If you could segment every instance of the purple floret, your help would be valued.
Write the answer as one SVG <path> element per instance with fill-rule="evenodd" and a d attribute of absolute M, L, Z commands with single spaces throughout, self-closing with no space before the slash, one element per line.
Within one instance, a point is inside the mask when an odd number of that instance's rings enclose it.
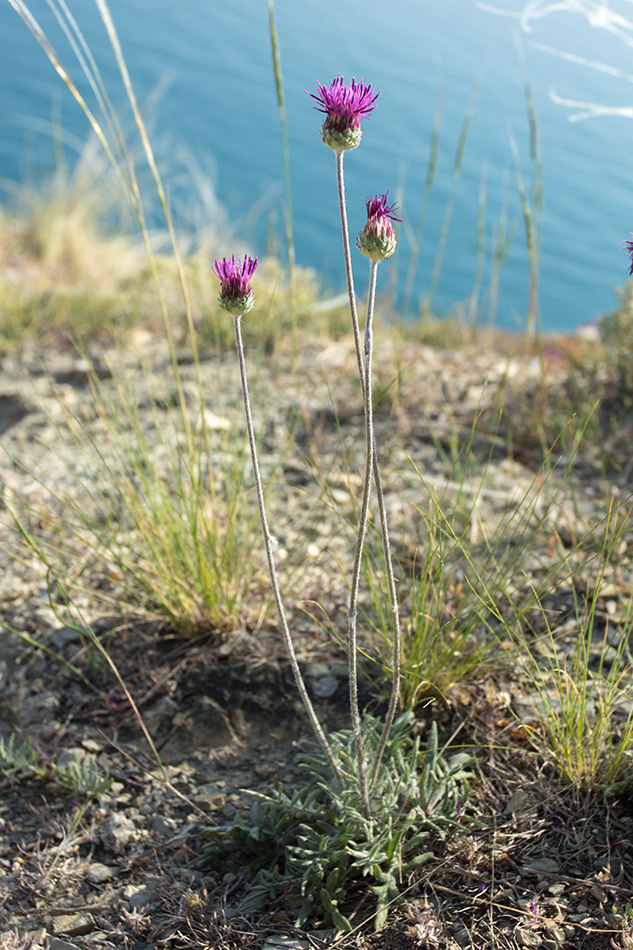
<path fill-rule="evenodd" d="M 395 204 L 390 207 L 388 203 L 388 192 L 383 195 L 378 195 L 371 197 L 366 200 L 366 205 L 368 222 L 376 219 L 380 220 L 386 218 L 392 221 L 399 221 L 403 220 L 396 216 L 395 212 L 397 209 Z"/>
<path fill-rule="evenodd" d="M 225 299 L 237 299 L 247 297 L 251 292 L 250 280 L 257 268 L 257 258 L 253 259 L 246 255 L 243 262 L 233 255 L 231 259 L 223 258 L 221 262 L 215 259 L 214 271 L 222 283 L 221 293 Z"/>
<path fill-rule="evenodd" d="M 314 107 L 326 115 L 325 126 L 328 130 L 344 133 L 352 129 L 360 129 L 361 119 L 373 111 L 379 92 L 375 93 L 372 86 L 363 84 L 362 78 L 359 84 L 353 79 L 351 84 L 346 85 L 342 76 L 338 76 L 332 83 L 329 89 L 325 86 L 317 82 L 319 91 L 318 95 L 306 91 L 318 104 Z"/>

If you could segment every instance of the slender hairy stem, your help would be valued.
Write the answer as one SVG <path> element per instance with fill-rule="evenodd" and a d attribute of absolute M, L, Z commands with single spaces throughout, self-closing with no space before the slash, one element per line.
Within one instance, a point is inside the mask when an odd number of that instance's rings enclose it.
<path fill-rule="evenodd" d="M 366 448 L 366 463 L 363 490 L 351 584 L 348 619 L 348 634 L 350 710 L 356 746 L 359 778 L 359 787 L 368 816 L 370 812 L 367 784 L 366 766 L 359 711 L 356 654 L 356 633 L 361 566 L 366 535 L 374 465 L 374 447 L 373 414 L 371 395 L 371 364 L 373 343 L 372 322 L 374 307 L 377 266 L 378 262 L 372 261 L 371 265 L 364 347 L 364 405 Z"/>
<path fill-rule="evenodd" d="M 317 737 L 329 761 L 337 780 L 342 781 L 343 775 L 317 717 L 306 688 L 295 653 L 283 605 L 275 568 L 273 552 L 274 539 L 270 536 L 264 503 L 264 498 L 251 413 L 243 345 L 241 333 L 240 316 L 234 316 L 235 337 L 241 377 L 245 415 L 251 453 L 252 464 L 260 516 L 271 583 L 280 625 L 288 653 L 297 687 Z"/>
<path fill-rule="evenodd" d="M 377 775 L 386 741 L 394 719 L 400 692 L 401 668 L 401 638 L 398 600 L 389 535 L 387 516 L 375 438 L 372 445 L 373 473 L 377 494 L 380 525 L 390 602 L 393 620 L 392 680 L 392 690 L 389 709 L 375 760 L 372 769 L 372 785 Z M 353 278 L 345 198 L 343 163 L 344 152 L 336 152 L 337 180 L 351 319 L 363 402 L 367 406 L 367 390 L 356 301 Z M 356 657 L 350 655 L 350 683 L 352 678 L 352 664 L 355 676 Z M 371 387 L 369 387 L 369 400 L 371 405 Z M 375 267 L 373 270 L 375 295 Z M 372 299 L 372 318 L 374 304 Z"/>
<path fill-rule="evenodd" d="M 382 733 L 372 768 L 370 780 L 372 787 L 377 778 L 381 761 L 385 747 L 396 713 L 400 694 L 401 678 L 401 635 L 398 597 L 392 559 L 386 507 L 378 463 L 376 444 L 374 439 L 374 477 L 376 488 L 386 573 L 392 617 L 392 685 L 390 702 Z"/>
<path fill-rule="evenodd" d="M 365 388 L 364 369 L 358 316 L 354 286 L 348 225 L 346 208 L 343 165 L 344 151 L 335 152 L 336 157 L 337 181 L 346 271 L 352 325 L 359 376 L 362 390 Z"/>

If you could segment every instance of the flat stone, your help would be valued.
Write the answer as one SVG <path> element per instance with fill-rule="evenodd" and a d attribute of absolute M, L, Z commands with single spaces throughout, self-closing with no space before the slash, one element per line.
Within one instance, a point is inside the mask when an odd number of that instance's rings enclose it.
<path fill-rule="evenodd" d="M 533 815 L 537 808 L 538 804 L 538 799 L 535 794 L 524 790 L 517 790 L 508 800 L 504 809 L 504 813 L 523 816 Z"/>
<path fill-rule="evenodd" d="M 136 827 L 132 821 L 124 815 L 116 813 L 108 816 L 103 825 L 101 833 L 101 839 L 105 848 L 117 854 L 122 853 L 130 842 L 135 836 L 137 832 Z"/>
<path fill-rule="evenodd" d="M 536 874 L 541 873 L 554 874 L 558 874 L 560 871 L 558 863 L 554 860 L 547 857 L 539 858 L 528 859 L 523 866 L 523 870 L 527 872 Z"/>
<path fill-rule="evenodd" d="M 122 895 L 124 899 L 128 901 L 131 909 L 142 907 L 157 899 L 158 893 L 158 887 L 154 884 L 147 884 L 145 885 L 127 885 L 123 890 Z"/>
<path fill-rule="evenodd" d="M 51 928 L 54 934 L 64 934 L 70 936 L 79 936 L 87 934 L 94 930 L 96 925 L 94 918 L 91 914 L 87 913 L 69 915 L 65 914 L 52 918 L 52 924 Z"/>
<path fill-rule="evenodd" d="M 549 894 L 556 898 L 562 895 L 566 889 L 566 884 L 562 882 L 558 882 L 548 886 L 547 890 Z"/>
<path fill-rule="evenodd" d="M 533 931 L 521 928 L 517 928 L 514 934 L 516 942 L 519 947 L 532 948 L 539 948 L 542 944 L 542 937 Z"/>
<path fill-rule="evenodd" d="M 262 950 L 306 950 L 309 946 L 309 942 L 304 939 L 294 937 L 288 934 L 280 934 L 268 937 L 263 945 Z"/>
<path fill-rule="evenodd" d="M 104 745 L 100 742 L 93 739 L 86 739 L 81 741 L 81 745 L 86 751 L 91 752 L 97 754 L 104 750 Z"/>
<path fill-rule="evenodd" d="M 17 600 L 27 595 L 29 588 L 27 584 L 17 578 L 11 578 L 0 582 L 0 601 L 5 603 Z"/>
<path fill-rule="evenodd" d="M 66 646 L 80 642 L 80 633 L 73 627 L 65 626 L 51 633 L 51 641 L 55 649 L 59 650 L 63 650 Z"/>
<path fill-rule="evenodd" d="M 86 873 L 86 878 L 90 883 L 99 884 L 106 882 L 115 876 L 115 869 L 99 862 L 92 861 Z"/>
<path fill-rule="evenodd" d="M 50 950 L 81 950 L 77 945 L 60 938 L 52 936 L 54 937 L 49 937 L 48 945 Z"/>
<path fill-rule="evenodd" d="M 211 812 L 223 808 L 227 802 L 227 795 L 216 790 L 216 792 L 205 792 L 194 796 L 193 801 L 200 809 L 206 812 Z"/>
<path fill-rule="evenodd" d="M 327 675 L 316 680 L 312 686 L 314 694 L 320 698 L 329 698 L 338 690 L 339 682 L 335 676 Z"/>
<path fill-rule="evenodd" d="M 179 827 L 178 823 L 173 819 L 161 816 L 156 816 L 148 823 L 152 831 L 165 837 L 170 837 L 175 835 L 178 833 Z"/>
<path fill-rule="evenodd" d="M 46 944 L 47 932 L 45 928 L 42 927 L 38 929 L 30 932 L 26 935 L 31 941 L 30 950 L 43 950 Z"/>

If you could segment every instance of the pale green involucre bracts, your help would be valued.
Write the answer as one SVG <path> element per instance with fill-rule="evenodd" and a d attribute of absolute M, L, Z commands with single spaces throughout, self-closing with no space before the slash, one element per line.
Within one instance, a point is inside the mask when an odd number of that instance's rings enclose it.
<path fill-rule="evenodd" d="M 362 137 L 362 130 L 360 127 L 356 128 L 351 128 L 342 132 L 336 129 L 328 127 L 328 122 L 326 118 L 321 128 L 321 137 L 324 144 L 335 151 L 344 151 L 354 149 L 360 144 Z"/>
<path fill-rule="evenodd" d="M 392 222 L 401 220 L 395 216 L 395 205 L 390 207 L 388 203 L 388 191 L 385 195 L 369 197 L 366 203 L 368 219 L 366 225 L 358 235 L 356 244 L 361 253 L 372 261 L 381 261 L 389 258 L 396 251 L 397 239 Z"/>
<path fill-rule="evenodd" d="M 250 280 L 257 268 L 257 258 L 252 259 L 247 254 L 242 262 L 233 255 L 231 259 L 223 258 L 221 262 L 215 259 L 214 271 L 221 281 L 221 286 L 218 301 L 221 308 L 235 317 L 243 316 L 253 308 L 254 298 L 250 284 Z"/>

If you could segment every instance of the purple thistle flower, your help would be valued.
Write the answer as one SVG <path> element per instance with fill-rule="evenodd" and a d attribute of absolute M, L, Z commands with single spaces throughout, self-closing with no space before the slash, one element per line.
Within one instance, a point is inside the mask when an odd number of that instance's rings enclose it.
<path fill-rule="evenodd" d="M 372 260 L 377 261 L 389 258 L 394 252 L 396 248 L 397 240 L 392 221 L 402 221 L 395 213 L 396 205 L 388 206 L 388 192 L 383 195 L 377 195 L 367 199 L 366 204 L 368 220 L 365 226 L 358 236 L 357 241 L 357 246 L 361 253 Z"/>
<path fill-rule="evenodd" d="M 346 85 L 342 76 L 338 76 L 328 88 L 317 82 L 319 91 L 318 95 L 306 91 L 318 104 L 315 108 L 326 116 L 321 129 L 322 140 L 327 146 L 338 152 L 355 148 L 359 145 L 362 137 L 361 120 L 373 111 L 379 92 L 375 93 L 372 86 L 363 84 L 363 79 L 357 84 L 354 78 L 350 84 Z"/>
<path fill-rule="evenodd" d="M 221 262 L 215 259 L 214 271 L 222 283 L 218 300 L 221 308 L 235 316 L 240 316 L 251 310 L 254 302 L 250 281 L 257 267 L 257 258 L 253 259 L 246 255 L 243 262 L 233 255 L 231 259 L 223 258 Z"/>
<path fill-rule="evenodd" d="M 629 275 L 633 275 L 633 240 L 629 241 L 625 241 L 626 248 L 627 252 L 631 258 L 631 263 L 629 271 Z M 630 234 L 631 238 L 633 238 L 633 233 Z"/>

